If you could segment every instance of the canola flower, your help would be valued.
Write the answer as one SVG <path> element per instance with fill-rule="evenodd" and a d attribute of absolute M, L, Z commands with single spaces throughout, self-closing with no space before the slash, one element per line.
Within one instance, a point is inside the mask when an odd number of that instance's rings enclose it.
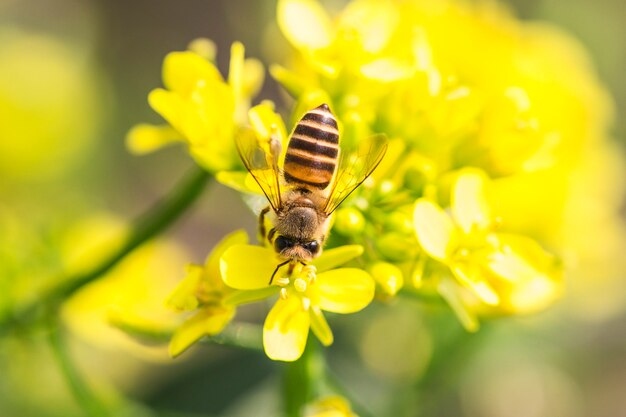
<path fill-rule="evenodd" d="M 264 336 L 255 341 L 270 359 L 295 363 L 284 367 L 303 371 L 285 379 L 301 393 L 288 415 L 355 416 L 347 398 L 318 395 L 336 391 L 321 373 L 311 371 L 313 361 L 326 368 L 322 353 L 311 359 L 317 343 L 332 345 L 335 314 L 357 313 L 375 301 L 393 306 L 397 295 L 445 301 L 410 311 L 415 317 L 451 309 L 468 332 L 478 330 L 480 322 L 495 316 L 533 313 L 548 307 L 563 293 L 565 277 L 576 286 L 586 274 L 598 280 L 579 287 L 598 292 L 605 275 L 620 275 L 605 261 L 624 247 L 623 224 L 617 216 L 622 196 L 614 191 L 625 166 L 606 139 L 612 104 L 595 79 L 583 51 L 568 36 L 547 25 L 516 21 L 507 11 L 491 2 L 470 3 L 453 0 L 351 0 L 333 16 L 314 0 L 278 0 L 278 25 L 287 44 L 283 58 L 268 71 L 294 100 L 291 110 L 258 96 L 265 73 L 260 61 L 244 58 L 244 46 L 236 41 L 231 48 L 228 76 L 221 75 L 215 64 L 215 47 L 209 40 L 194 40 L 187 51 L 171 52 L 163 63 L 163 87 L 152 90 L 147 101 L 166 122 L 158 125 L 140 124 L 130 131 L 126 142 L 133 153 L 142 154 L 172 143 L 182 144 L 203 171 L 157 215 L 108 240 L 92 239 L 93 231 L 77 233 L 90 244 L 67 243 L 78 250 L 62 257 L 68 281 L 44 291 L 46 304 L 35 298 L 30 283 L 2 283 L 8 294 L 18 293 L 31 302 L 14 306 L 6 294 L 2 300 L 2 323 L 28 323 L 28 318 L 60 312 L 75 333 L 117 345 L 117 340 L 101 329 L 113 324 L 135 335 L 171 335 L 169 354 L 176 357 L 205 337 L 213 338 L 238 324 L 237 311 L 241 305 L 259 301 L 268 306 L 262 326 L 247 324 Z M 154 243 L 132 252 L 142 243 L 160 232 L 187 208 L 210 176 L 240 192 L 254 209 L 263 198 L 261 190 L 241 164 L 233 142 L 240 135 L 253 135 L 265 147 L 278 140 L 286 150 L 289 129 L 305 111 L 327 102 L 339 121 L 342 152 L 348 152 L 371 134 L 383 133 L 390 139 L 387 155 L 371 177 L 334 213 L 332 229 L 322 255 L 312 263 L 282 266 L 273 248 L 250 244 L 244 231 L 228 234 L 200 265 L 188 265 L 185 277 L 165 302 L 173 311 L 162 311 L 165 286 L 153 284 L 172 280 L 171 264 L 188 255 L 176 245 Z M 437 349 L 449 347 L 427 319 L 407 337 L 420 336 L 422 345 L 409 345 L 415 355 L 401 364 L 419 363 L 400 377 L 423 378 L 419 385 L 442 369 Z M 361 347 L 363 363 L 379 376 L 391 349 L 375 347 L 382 327 L 409 331 L 413 322 L 399 323 L 394 317 L 371 327 Z M 623 291 L 603 292 L 602 297 L 586 296 L 607 311 L 623 308 Z M 25 240 L 12 212 L 2 215 L 11 249 Z M 116 232 L 110 224 L 99 235 L 100 239 Z M 311 388 L 318 376 L 325 390 Z"/>
<path fill-rule="evenodd" d="M 231 234 L 225 238 L 213 249 L 204 265 L 189 265 L 187 269 L 188 274 L 169 298 L 168 305 L 176 310 L 192 314 L 176 330 L 170 343 L 170 355 L 177 356 L 204 336 L 216 335 L 222 331 L 235 315 L 236 305 L 258 301 L 279 294 L 278 299 L 266 318 L 263 330 L 263 342 L 266 354 L 272 359 L 290 361 L 298 359 L 303 353 L 310 329 L 325 346 L 333 343 L 333 335 L 322 311 L 347 314 L 357 312 L 365 307 L 372 301 L 374 294 L 374 282 L 367 272 L 356 268 L 334 268 L 361 255 L 363 248 L 356 245 L 339 247 L 326 252 L 311 265 L 298 265 L 290 272 L 288 267 L 278 273 L 272 286 L 269 280 L 279 262 L 274 252 L 267 248 L 247 244 L 247 235 L 242 230 Z"/>
<path fill-rule="evenodd" d="M 465 169 L 460 172 L 452 187 L 450 202 L 450 215 L 435 203 L 426 198 L 419 198 L 415 204 L 414 219 L 416 236 L 422 248 L 430 258 L 446 265 L 460 287 L 467 289 L 484 309 L 498 308 L 503 311 L 521 313 L 536 310 L 549 305 L 560 292 L 561 284 L 560 268 L 554 257 L 545 252 L 535 241 L 525 236 L 498 232 L 496 219 L 491 212 L 486 191 L 487 179 L 484 173 L 475 169 Z M 468 329 L 475 330 L 477 323 L 471 312 L 465 307 L 461 289 L 452 285 L 444 277 L 438 285 L 439 292 L 451 303 Z"/>
<path fill-rule="evenodd" d="M 349 403 L 345 398 L 338 396 L 328 396 L 319 399 L 312 403 L 307 405 L 304 411 L 304 417 L 359 417 L 351 409 Z"/>
<path fill-rule="evenodd" d="M 322 311 L 345 314 L 360 311 L 370 303 L 374 296 L 374 282 L 368 273 L 358 268 L 334 268 L 358 256 L 363 252 L 363 248 L 356 245 L 333 248 L 325 252 L 309 265 L 298 264 L 292 269 L 288 266 L 280 270 L 274 279 L 272 286 L 280 288 L 280 295 L 266 318 L 263 329 L 263 342 L 265 351 L 270 358 L 285 361 L 297 360 L 303 353 L 310 329 L 323 345 L 329 346 L 333 341 L 333 335 Z M 251 245 L 236 245 L 227 250 L 221 259 L 221 270 L 224 281 L 228 286 L 242 291 L 241 298 L 268 287 L 269 280 L 280 261 L 273 250 L 263 247 Z"/>
<path fill-rule="evenodd" d="M 306 352 L 310 331 L 326 347 L 335 339 L 324 313 L 356 313 L 375 300 L 389 301 L 401 293 L 445 300 L 467 331 L 478 331 L 480 320 L 494 316 L 533 313 L 550 306 L 563 292 L 564 275 L 572 273 L 572 253 L 585 257 L 579 212 L 571 206 L 585 193 L 568 182 L 572 175 L 586 175 L 585 154 L 607 155 L 606 132 L 611 108 L 576 43 L 552 27 L 518 22 L 505 10 L 492 3 L 471 4 L 452 0 L 424 1 L 394 1 L 352 0 L 333 17 L 316 0 L 278 0 L 277 23 L 290 48 L 282 63 L 270 65 L 269 72 L 294 99 L 293 109 L 285 119 L 270 100 L 252 101 L 261 86 L 263 70 L 257 60 L 244 60 L 242 44 L 232 44 L 229 74 L 225 81 L 212 63 L 215 47 L 205 41 L 195 42 L 190 51 L 173 53 L 165 58 L 163 74 L 165 88 L 150 93 L 150 104 L 169 124 L 161 126 L 138 125 L 129 135 L 128 144 L 138 154 L 171 142 L 185 142 L 193 159 L 222 183 L 242 193 L 246 202 L 257 210 L 264 200 L 260 188 L 240 162 L 233 143 L 238 135 L 254 135 L 263 148 L 278 140 L 282 145 L 281 163 L 289 140 L 288 129 L 308 110 L 326 102 L 338 118 L 342 152 L 348 152 L 373 133 L 383 133 L 390 139 L 387 154 L 374 173 L 334 212 L 331 232 L 322 255 L 311 263 L 284 265 L 271 247 L 249 244 L 241 231 L 229 236 L 211 252 L 204 265 L 190 265 L 187 276 L 170 298 L 169 305 L 188 315 L 171 340 L 170 353 L 176 356 L 203 337 L 219 334 L 234 319 L 238 305 L 269 299 L 271 304 L 263 326 L 263 348 L 269 358 L 288 362 L 300 359 Z M 306 415 L 354 416 L 345 400 L 334 397 L 316 402 L 304 411 Z M 604 181 L 624 162 L 611 160 L 610 168 L 595 174 Z M 596 219 L 616 215 L 609 209 L 592 211 Z"/>
<path fill-rule="evenodd" d="M 247 242 L 247 235 L 242 230 L 226 236 L 211 252 L 203 265 L 191 264 L 187 266 L 187 274 L 167 300 L 167 305 L 176 311 L 193 313 L 175 331 L 171 340 L 169 349 L 170 355 L 174 357 L 179 355 L 202 337 L 219 334 L 235 315 L 235 307 L 224 303 L 224 299 L 233 291 L 224 285 L 219 269 L 220 256 L 231 246 Z"/>
<path fill-rule="evenodd" d="M 323 97 L 343 122 L 343 140 L 353 141 L 373 131 L 382 131 L 392 139 L 386 159 L 376 174 L 372 190 L 362 189 L 345 216 L 358 225 L 363 218 L 376 223 L 347 231 L 345 218 L 336 228 L 355 242 L 372 241 L 377 252 L 368 256 L 383 293 L 394 294 L 398 287 L 385 288 L 384 282 L 408 284 L 425 293 L 438 284 L 468 329 L 477 328 L 472 316 L 532 312 L 551 303 L 561 290 L 561 269 L 570 267 L 554 259 L 586 239 L 583 234 L 565 242 L 562 236 L 577 227 L 571 215 L 569 177 L 578 171 L 587 149 L 607 147 L 600 142 L 611 106 L 590 72 L 577 44 L 552 27 L 517 22 L 504 9 L 493 4 L 470 5 L 454 1 L 351 1 L 335 17 L 330 15 L 314 0 L 283 0 L 278 2 L 278 25 L 295 52 L 285 64 L 270 66 L 270 73 L 296 98 L 296 113 Z M 472 281 L 455 266 L 455 281 L 441 280 L 441 272 L 433 263 L 441 263 L 442 254 L 426 250 L 419 223 L 441 220 L 440 215 L 421 218 L 423 207 L 450 208 L 450 187 L 466 166 L 476 168 L 491 182 L 498 217 L 482 228 L 499 226 L 500 232 L 485 235 L 492 244 L 511 252 L 500 256 L 507 261 L 507 271 L 498 270 L 501 278 L 506 275 L 508 289 L 485 286 L 493 277 L 493 257 L 472 256 L 472 275 L 481 275 L 469 296 L 455 286 L 462 283 L 466 290 Z M 470 207 L 477 199 L 465 193 L 455 206 Z M 610 169 L 605 170 L 605 181 L 613 182 Z M 571 70 L 563 72 L 563 61 L 571 64 Z M 299 16 L 307 16 L 307 24 L 301 26 Z"/>
<path fill-rule="evenodd" d="M 263 82 L 264 73 L 260 62 L 254 59 L 244 59 L 244 46 L 237 42 L 232 45 L 228 79 L 224 79 L 212 61 L 214 57 L 214 46 L 207 40 L 199 40 L 189 46 L 195 50 L 170 53 L 165 59 L 163 65 L 163 81 L 165 88 L 157 88 L 150 93 L 148 99 L 150 106 L 167 121 L 168 125 L 157 125 L 141 124 L 136 126 L 129 132 L 127 140 L 130 150 L 139 154 L 150 152 L 170 143 L 183 142 L 188 146 L 189 152 L 199 165 L 211 172 L 231 168 L 236 164 L 237 158 L 232 137 L 245 121 L 251 98 L 258 92 Z"/>

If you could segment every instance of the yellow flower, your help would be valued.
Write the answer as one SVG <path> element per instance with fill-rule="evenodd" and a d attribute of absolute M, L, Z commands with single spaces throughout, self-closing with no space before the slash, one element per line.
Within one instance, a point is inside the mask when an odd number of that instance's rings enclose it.
<path fill-rule="evenodd" d="M 351 409 L 349 402 L 341 396 L 334 395 L 321 398 L 306 406 L 304 413 L 304 417 L 358 417 Z"/>
<path fill-rule="evenodd" d="M 208 256 L 204 265 L 188 265 L 186 277 L 169 297 L 167 305 L 180 312 L 194 312 L 174 333 L 169 348 L 171 356 L 177 356 L 201 338 L 208 335 L 219 334 L 235 315 L 235 306 L 224 304 L 224 299 L 235 291 L 225 285 L 221 277 L 219 266 L 220 258 L 229 247 L 247 242 L 247 234 L 243 231 L 237 231 L 227 236 L 219 243 L 215 247 Z"/>
<path fill-rule="evenodd" d="M 288 139 L 284 122 L 282 118 L 274 109 L 274 105 L 271 101 L 265 100 L 260 104 L 253 107 L 249 110 L 247 116 L 248 118 L 249 128 L 242 129 L 236 134 L 247 134 L 256 135 L 259 142 L 269 144 L 270 137 L 277 140 L 282 144 L 282 155 L 279 160 L 283 159 L 286 152 Z M 241 192 L 257 194 L 260 196 L 264 193 L 252 176 L 246 171 L 240 169 L 235 171 L 222 171 L 216 174 L 216 179 L 223 184 Z"/>
<path fill-rule="evenodd" d="M 324 345 L 330 345 L 333 341 L 333 335 L 322 311 L 345 314 L 359 311 L 368 305 L 373 299 L 375 286 L 371 277 L 365 271 L 355 268 L 334 268 L 362 254 L 363 248 L 357 245 L 339 247 L 326 251 L 310 265 L 297 264 L 292 268 L 288 264 L 278 270 L 273 279 L 272 285 L 268 287 L 270 279 L 279 263 L 275 251 L 264 247 L 240 244 L 232 246 L 224 254 L 221 260 L 221 271 L 225 283 L 230 287 L 242 290 L 241 295 L 231 298 L 231 302 L 241 302 L 240 297 L 258 298 L 256 294 L 269 288 L 280 292 L 280 296 L 265 320 L 263 336 L 264 347 L 267 355 L 273 360 L 293 361 L 299 358 L 304 350 L 310 328 Z"/>
<path fill-rule="evenodd" d="M 356 120 L 358 124 L 382 128 L 390 136 L 400 136 L 426 153 L 448 163 L 450 147 L 462 146 L 461 151 L 453 150 L 455 158 L 467 165 L 479 166 L 496 175 L 542 170 L 569 159 L 580 151 L 580 144 L 603 123 L 610 110 L 606 98 L 588 72 L 584 56 L 575 42 L 554 28 L 538 25 L 521 24 L 513 19 L 506 10 L 495 5 L 473 6 L 460 1 L 444 0 L 429 2 L 382 2 L 370 0 L 353 0 L 332 19 L 316 0 L 280 0 L 278 4 L 278 22 L 284 36 L 298 50 L 287 68 L 275 66 L 271 68 L 272 75 L 302 103 L 323 95 L 329 97 L 336 113 L 343 120 Z M 562 72 L 564 62 L 568 63 L 571 71 Z"/>
<path fill-rule="evenodd" d="M 481 171 L 467 168 L 461 171 L 453 185 L 449 214 L 432 201 L 422 198 L 416 202 L 414 214 L 415 232 L 421 247 L 431 258 L 446 265 L 456 282 L 469 291 L 474 298 L 481 303 L 479 310 L 491 312 L 524 313 L 538 310 L 551 303 L 559 293 L 562 285 L 560 266 L 553 257 L 547 253 L 533 240 L 525 236 L 505 233 L 496 231 L 497 223 L 487 199 L 486 188 L 488 184 L 487 178 Z M 459 299 L 462 295 L 451 286 L 449 281 L 442 280 L 439 290 L 457 311 L 465 307 Z M 476 324 L 465 311 L 463 321 L 468 328 L 475 329 Z"/>
<path fill-rule="evenodd" d="M 128 134 L 128 147 L 135 153 L 149 152 L 168 143 L 183 142 L 187 145 L 190 153 L 197 163 L 211 172 L 232 168 L 237 165 L 237 153 L 234 146 L 233 137 L 241 126 L 245 125 L 246 114 L 252 97 L 259 91 L 263 81 L 263 68 L 259 61 L 252 59 L 244 60 L 244 46 L 239 43 L 234 43 L 231 48 L 230 69 L 228 79 L 224 80 L 214 64 L 198 53 L 193 51 L 173 52 L 166 56 L 163 66 L 163 81 L 165 89 L 157 88 L 149 94 L 149 105 L 167 121 L 169 125 L 153 125 L 141 124 L 134 127 Z"/>

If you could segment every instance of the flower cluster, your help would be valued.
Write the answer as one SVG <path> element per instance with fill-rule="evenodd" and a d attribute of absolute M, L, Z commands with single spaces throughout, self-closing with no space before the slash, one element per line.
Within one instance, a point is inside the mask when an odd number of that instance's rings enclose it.
<path fill-rule="evenodd" d="M 361 310 L 371 302 L 374 296 L 374 283 L 369 274 L 358 268 L 334 268 L 361 255 L 364 249 L 356 245 L 340 247 L 327 251 L 310 265 L 296 265 L 294 269 L 287 266 L 274 274 L 279 261 L 275 253 L 267 248 L 247 244 L 247 235 L 241 231 L 227 236 L 212 251 L 204 265 L 189 265 L 187 276 L 170 297 L 168 304 L 176 310 L 190 312 L 191 316 L 178 328 L 170 344 L 170 354 L 176 356 L 204 336 L 219 334 L 234 316 L 236 306 L 261 300 L 279 293 L 278 299 L 266 318 L 263 330 L 263 342 L 266 353 L 272 359 L 290 361 L 298 359 L 303 353 L 310 329 L 325 346 L 333 343 L 333 334 L 322 312 L 351 313 Z"/>
<path fill-rule="evenodd" d="M 265 351 L 271 359 L 291 361 L 299 358 L 304 350 L 310 328 L 324 346 L 333 343 L 333 334 L 322 312 L 326 311 L 336 313 L 354 313 L 366 307 L 374 298 L 374 282 L 367 272 L 357 268 L 334 268 L 362 254 L 363 250 L 361 246 L 353 245 L 331 249 L 325 252 L 310 265 L 284 265 L 286 270 L 280 269 L 273 279 L 273 286 L 280 288 L 280 296 L 265 320 L 263 336 Z M 238 245 L 230 248 L 223 256 L 221 262 L 221 269 L 224 281 L 228 285 L 242 291 L 242 297 L 250 299 L 247 293 L 261 290 L 268 287 L 269 283 L 268 277 L 272 277 L 279 261 L 274 251 L 264 247 L 249 245 Z"/>
<path fill-rule="evenodd" d="M 326 102 L 340 121 L 341 148 L 346 148 L 375 133 L 384 133 L 389 139 L 387 154 L 372 176 L 335 212 L 333 229 L 323 255 L 310 265 L 291 265 L 276 269 L 280 262 L 273 249 L 237 242 L 233 236 L 213 252 L 205 266 L 190 267 L 189 275 L 172 299 L 176 308 L 197 311 L 174 338 L 174 355 L 204 334 L 216 334 L 233 317 L 235 305 L 279 295 L 264 324 L 264 345 L 269 358 L 295 361 L 303 352 L 309 329 L 327 346 L 334 338 L 321 310 L 345 314 L 363 309 L 375 295 L 384 300 L 401 292 L 442 296 L 468 330 L 477 330 L 479 316 L 532 313 L 550 304 L 561 293 L 564 264 L 558 256 L 570 248 L 562 239 L 572 225 L 569 178 L 580 169 L 582 158 L 605 128 L 606 99 L 588 72 L 575 44 L 556 30 L 542 25 L 521 24 L 492 3 L 473 6 L 450 0 L 432 2 L 353 0 L 333 18 L 314 0 L 278 0 L 278 24 L 292 51 L 283 64 L 270 66 L 270 73 L 296 101 L 287 124 L 268 100 L 251 108 L 251 99 L 259 89 L 263 71 L 256 60 L 243 60 L 243 46 L 233 44 L 229 80 L 224 81 L 208 58 L 191 51 L 170 54 L 164 62 L 164 89 L 151 92 L 150 105 L 168 121 L 169 126 L 139 126 L 130 133 L 129 145 L 140 152 L 171 140 L 186 142 L 193 157 L 223 183 L 247 194 L 262 192 L 237 159 L 233 139 L 244 132 L 254 134 L 259 141 L 280 140 L 285 150 L 288 139 L 286 127 L 308 110 Z M 334 268 L 359 256 L 359 268 Z"/>
<path fill-rule="evenodd" d="M 128 134 L 128 147 L 135 153 L 147 153 L 170 143 L 181 142 L 187 144 L 189 152 L 199 165 L 211 172 L 232 168 L 237 165 L 237 158 L 232 137 L 246 121 L 246 113 L 250 105 L 251 98 L 258 92 L 263 82 L 264 72 L 259 61 L 252 59 L 244 59 L 244 46 L 238 42 L 232 45 L 228 79 L 224 80 L 213 62 L 215 47 L 207 40 L 198 40 L 190 45 L 191 50 L 171 53 L 166 57 L 163 66 L 163 82 L 166 88 L 153 90 L 149 95 L 149 103 L 169 124 L 157 125 L 141 124 L 134 127 Z"/>
<path fill-rule="evenodd" d="M 336 243 L 370 241 L 375 250 L 366 257 L 381 294 L 394 295 L 403 285 L 406 291 L 437 292 L 445 298 L 469 330 L 477 328 L 476 314 L 531 312 L 550 303 L 561 290 L 561 264 L 540 245 L 555 247 L 555 236 L 542 232 L 546 223 L 555 229 L 563 214 L 556 211 L 521 224 L 522 209 L 510 210 L 511 201 L 527 200 L 520 207 L 544 203 L 533 194 L 514 195 L 519 183 L 532 182 L 546 175 L 552 177 L 572 160 L 572 142 L 585 140 L 573 130 L 568 118 L 592 111 L 582 94 L 572 100 L 579 74 L 562 77 L 548 52 L 560 38 L 546 29 L 520 26 L 503 11 L 493 7 L 473 8 L 445 0 L 436 3 L 353 1 L 333 19 L 313 0 L 280 0 L 278 6 L 279 27 L 296 51 L 289 66 L 272 66 L 271 73 L 297 100 L 297 109 L 307 109 L 322 98 L 328 101 L 343 123 L 343 140 L 354 141 L 373 132 L 383 132 L 391 138 L 388 155 L 370 185 L 337 212 Z M 492 188 L 493 205 L 487 201 L 486 189 Z M 298 24 L 302 15 L 309 16 L 307 25 Z"/>

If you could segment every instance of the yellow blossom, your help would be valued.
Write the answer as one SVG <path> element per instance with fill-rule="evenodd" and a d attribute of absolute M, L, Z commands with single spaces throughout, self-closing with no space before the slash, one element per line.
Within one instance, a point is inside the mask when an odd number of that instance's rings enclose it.
<path fill-rule="evenodd" d="M 233 137 L 246 122 L 246 115 L 251 99 L 259 90 L 263 81 L 263 68 L 259 61 L 252 59 L 244 59 L 244 46 L 237 42 L 232 45 L 229 74 L 227 81 L 223 78 L 215 65 L 205 58 L 211 55 L 211 49 L 204 41 L 202 45 L 197 42 L 192 45 L 196 51 L 173 52 L 167 55 L 163 64 L 163 81 L 165 88 L 157 88 L 149 94 L 149 103 L 168 123 L 168 125 L 156 125 L 141 124 L 134 127 L 128 134 L 128 146 L 134 153 L 147 153 L 168 143 L 181 142 L 186 144 L 192 157 L 203 167 L 212 172 L 234 167 L 237 162 L 237 154 L 234 146 Z"/>
<path fill-rule="evenodd" d="M 306 406 L 304 412 L 304 417 L 359 417 L 351 409 L 349 402 L 343 397 L 336 395 L 332 395 L 321 398 Z"/>
<path fill-rule="evenodd" d="M 180 312 L 191 312 L 190 316 L 177 328 L 170 343 L 170 356 L 177 356 L 201 338 L 208 335 L 219 334 L 235 315 L 235 307 L 224 303 L 225 298 L 233 293 L 233 290 L 225 285 L 222 279 L 219 266 L 221 256 L 232 246 L 247 243 L 247 234 L 243 231 L 237 231 L 225 237 L 221 242 L 217 244 L 208 256 L 204 265 L 187 265 L 187 275 L 170 296 L 167 302 L 168 306 Z"/>
<path fill-rule="evenodd" d="M 415 205 L 414 218 L 416 236 L 423 250 L 433 259 L 446 265 L 456 282 L 470 292 L 473 297 L 481 303 L 480 311 L 512 313 L 524 313 L 538 310 L 549 304 L 560 292 L 562 283 L 560 267 L 555 258 L 546 252 L 533 240 L 524 236 L 496 231 L 497 224 L 487 197 L 486 188 L 489 184 L 483 172 L 473 169 L 463 169 L 452 186 L 450 213 L 446 212 L 435 203 L 425 198 L 418 199 Z M 439 290 L 449 302 L 455 294 L 449 282 L 444 282 Z"/>
<path fill-rule="evenodd" d="M 463 136 L 472 135 L 475 139 L 463 145 L 465 154 L 458 155 L 465 163 L 479 164 L 493 173 L 531 172 L 549 167 L 572 151 L 564 147 L 581 136 L 572 126 L 570 115 L 581 125 L 593 111 L 587 100 L 606 108 L 601 96 L 590 87 L 578 92 L 575 83 L 590 84 L 585 73 L 577 70 L 564 78 L 555 55 L 582 68 L 575 44 L 552 28 L 517 24 L 504 9 L 496 7 L 473 7 L 456 1 L 416 2 L 381 2 L 369 0 L 352 0 L 337 16 L 331 17 L 313 0 L 281 0 L 278 4 L 278 22 L 286 38 L 299 52 L 292 62 L 293 69 L 273 66 L 272 73 L 301 102 L 317 90 L 325 90 L 341 119 L 358 118 L 363 123 L 381 125 L 390 136 L 399 135 L 423 151 L 440 157 Z M 579 93 L 575 100 L 571 100 L 574 92 Z"/>
<path fill-rule="evenodd" d="M 239 298 L 249 293 L 254 300 L 258 292 L 273 288 L 280 292 L 280 296 L 266 318 L 264 326 L 263 341 L 266 354 L 273 360 L 293 361 L 299 358 L 304 350 L 310 329 L 324 345 L 330 345 L 333 341 L 333 334 L 324 316 L 323 311 L 346 314 L 356 312 L 364 308 L 372 301 L 374 294 L 374 282 L 367 272 L 356 268 L 334 268 L 362 254 L 363 248 L 357 245 L 339 247 L 326 251 L 310 265 L 284 265 L 274 276 L 274 272 L 280 262 L 274 250 L 263 247 L 248 245 L 234 245 L 225 252 L 221 260 L 221 270 L 224 281 L 228 286 L 242 291 L 242 296 L 234 297 L 231 301 L 241 302 Z M 273 275 L 272 286 L 268 285 Z"/>

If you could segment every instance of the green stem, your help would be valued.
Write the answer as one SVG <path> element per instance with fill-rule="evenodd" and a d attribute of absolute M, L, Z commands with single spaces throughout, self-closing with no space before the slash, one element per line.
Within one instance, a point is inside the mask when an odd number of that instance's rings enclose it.
<path fill-rule="evenodd" d="M 246 349 L 259 352 L 263 352 L 263 347 L 262 334 L 263 330 L 261 326 L 247 323 L 232 323 L 219 334 L 203 339 L 210 343 L 218 344 L 231 347 Z"/>
<path fill-rule="evenodd" d="M 285 413 L 287 417 L 300 417 L 304 407 L 307 403 L 312 401 L 321 394 L 326 377 L 325 373 L 326 367 L 325 359 L 320 351 L 319 342 L 310 334 L 302 357 L 294 362 L 286 364 L 284 376 L 284 399 Z"/>
<path fill-rule="evenodd" d="M 0 318 L 0 332 L 23 322 L 29 322 L 37 312 L 49 311 L 49 307 L 57 307 L 62 302 L 81 288 L 93 281 L 108 271 L 133 250 L 143 243 L 161 232 L 170 225 L 185 212 L 188 207 L 201 195 L 211 175 L 200 168 L 194 168 L 174 191 L 146 213 L 139 217 L 133 224 L 133 228 L 125 243 L 114 253 L 90 271 L 72 276 L 61 278 L 57 286 L 53 287 L 37 298 L 18 309 L 12 314 Z"/>
<path fill-rule="evenodd" d="M 59 365 L 61 371 L 67 382 L 70 389 L 76 400 L 87 415 L 91 417 L 109 417 L 110 414 L 106 407 L 102 404 L 85 382 L 76 368 L 73 363 L 59 325 L 57 324 L 50 328 L 49 342 L 54 355 Z"/>

